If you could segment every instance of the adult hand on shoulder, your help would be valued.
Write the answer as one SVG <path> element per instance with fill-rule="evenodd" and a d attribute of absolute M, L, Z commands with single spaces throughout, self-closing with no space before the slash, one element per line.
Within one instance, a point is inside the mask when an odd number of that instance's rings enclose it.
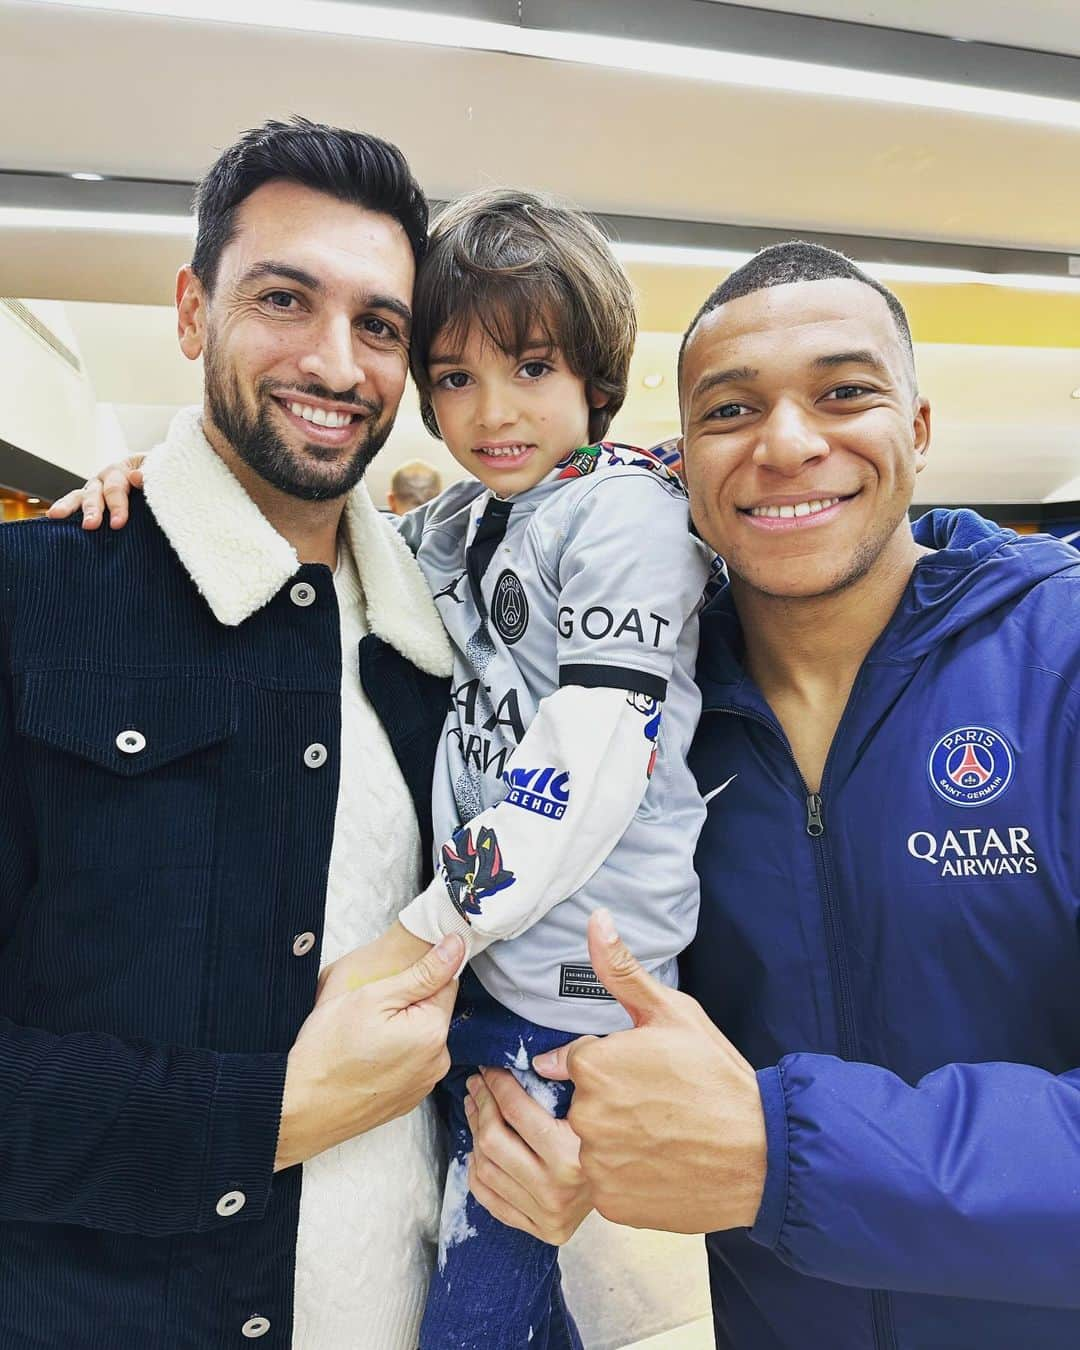
<path fill-rule="evenodd" d="M 589 920 L 589 952 L 598 978 L 633 1018 L 634 1028 L 602 1038 L 586 1037 L 534 1059 L 534 1069 L 548 1078 L 573 1080 L 575 1091 L 568 1119 L 581 1141 L 580 1161 L 597 1209 L 608 1219 L 626 1225 L 692 1233 L 753 1225 L 760 1205 L 766 1173 L 766 1131 L 759 1090 L 753 1068 L 710 1021 L 696 1001 L 649 976 L 620 939 L 607 912 L 600 909 Z"/>
<path fill-rule="evenodd" d="M 289 1053 L 275 1171 L 291 1166 L 413 1109 L 450 1069 L 446 1038 L 457 986 L 454 976 L 465 956 L 461 937 L 448 936 L 405 971 L 351 992 L 320 999 L 303 1024 Z"/>
<path fill-rule="evenodd" d="M 474 1141 L 468 1180 L 473 1195 L 497 1219 L 554 1246 L 568 1240 L 593 1207 L 590 1191 L 579 1164 L 580 1141 L 566 1120 L 555 1119 L 535 1101 L 506 1069 L 486 1068 L 469 1080 L 465 1109 Z"/>
<path fill-rule="evenodd" d="M 54 502 L 47 512 L 48 518 L 58 520 L 65 519 L 81 510 L 83 515 L 82 526 L 83 530 L 95 530 L 100 527 L 107 507 L 111 529 L 119 529 L 126 525 L 128 518 L 128 501 L 132 488 L 143 488 L 142 466 L 145 456 L 134 455 L 112 464 L 87 480 L 83 487 L 70 492 Z"/>

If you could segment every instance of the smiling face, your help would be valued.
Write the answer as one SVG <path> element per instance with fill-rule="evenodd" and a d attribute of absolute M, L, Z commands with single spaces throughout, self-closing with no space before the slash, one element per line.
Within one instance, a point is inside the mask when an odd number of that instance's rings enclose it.
<path fill-rule="evenodd" d="M 235 234 L 222 253 L 211 294 L 186 267 L 177 282 L 181 347 L 191 359 L 204 354 L 207 430 L 220 452 L 229 453 L 276 489 L 307 501 L 340 497 L 354 486 L 392 427 L 406 379 L 414 263 L 408 239 L 396 220 L 289 181 L 276 179 L 259 187 L 238 207 Z"/>
<path fill-rule="evenodd" d="M 725 558 L 734 583 L 771 597 L 808 598 L 837 592 L 913 548 L 906 512 L 929 445 L 929 405 L 916 394 L 913 367 L 884 299 L 865 284 L 847 278 L 772 286 L 728 302 L 704 316 L 686 347 L 681 385 L 685 470 L 695 525 L 710 545 Z"/>
<path fill-rule="evenodd" d="M 439 333 L 433 341 L 428 370 L 432 406 L 443 440 L 458 463 L 500 497 L 515 495 L 537 485 L 566 454 L 588 443 L 589 404 L 584 377 L 573 374 L 563 358 L 538 331 L 519 354 L 507 354 L 475 328 L 460 339 L 454 334 Z"/>

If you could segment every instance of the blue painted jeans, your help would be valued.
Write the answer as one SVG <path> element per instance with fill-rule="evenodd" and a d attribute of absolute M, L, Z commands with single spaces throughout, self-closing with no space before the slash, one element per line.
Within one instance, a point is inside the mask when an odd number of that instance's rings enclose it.
<path fill-rule="evenodd" d="M 437 1099 L 449 1133 L 450 1162 L 440 1230 L 438 1265 L 433 1275 L 420 1334 L 420 1350 L 582 1350 L 582 1343 L 563 1296 L 556 1248 L 494 1219 L 467 1190 L 467 1170 L 473 1140 L 464 1112 L 467 1079 L 482 1065 L 515 1069 L 520 1082 L 556 1117 L 566 1116 L 573 1085 L 541 1081 L 529 1068 L 533 1056 L 574 1040 L 576 1035 L 535 1025 L 511 1013 L 489 995 L 469 969 L 464 970 L 448 1039 L 453 1068 L 437 1089 Z"/>

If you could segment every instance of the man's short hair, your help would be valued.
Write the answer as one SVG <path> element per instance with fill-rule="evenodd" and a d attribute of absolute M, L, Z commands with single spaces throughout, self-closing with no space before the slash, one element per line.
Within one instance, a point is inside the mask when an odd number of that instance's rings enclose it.
<path fill-rule="evenodd" d="M 434 498 L 442 489 L 442 480 L 439 471 L 433 466 L 422 460 L 413 460 L 399 467 L 392 476 L 390 489 L 398 505 L 406 509 L 422 505 Z"/>
<path fill-rule="evenodd" d="M 601 440 L 625 398 L 630 362 L 637 331 L 632 287 L 599 227 L 584 214 L 543 195 L 508 189 L 485 189 L 465 196 L 447 207 L 432 225 L 429 252 L 417 276 L 412 337 L 412 370 L 419 390 L 423 421 L 434 437 L 440 435 L 431 405 L 428 363 L 436 336 L 463 341 L 474 328 L 510 357 L 521 356 L 537 332 L 559 352 L 571 370 L 586 381 L 586 389 L 608 395 L 605 407 L 589 409 L 589 441 Z"/>
<path fill-rule="evenodd" d="M 246 132 L 220 156 L 196 188 L 194 204 L 197 215 L 197 234 L 191 268 L 209 293 L 214 287 L 221 254 L 234 235 L 236 210 L 257 188 L 272 180 L 289 180 L 352 204 L 389 216 L 401 224 L 418 264 L 426 249 L 428 204 L 400 149 L 373 135 L 322 125 L 298 116 L 287 122 L 270 120 Z"/>
<path fill-rule="evenodd" d="M 833 279 L 852 279 L 869 287 L 885 299 L 906 352 L 910 359 L 913 382 L 915 375 L 913 343 L 906 313 L 899 299 L 887 288 L 866 273 L 843 254 L 811 242 L 797 240 L 767 247 L 729 275 L 708 297 L 692 320 L 683 337 L 678 356 L 678 380 L 680 389 L 685 351 L 698 325 L 705 316 L 726 303 L 772 286 Z"/>

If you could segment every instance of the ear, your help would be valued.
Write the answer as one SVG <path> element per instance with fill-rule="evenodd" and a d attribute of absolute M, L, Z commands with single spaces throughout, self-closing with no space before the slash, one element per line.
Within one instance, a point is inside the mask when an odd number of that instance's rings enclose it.
<path fill-rule="evenodd" d="M 593 409 L 599 409 L 605 407 L 610 401 L 610 395 L 592 386 L 591 384 L 586 384 L 586 396 L 589 407 Z"/>
<path fill-rule="evenodd" d="M 673 447 L 678 453 L 678 461 L 676 466 L 676 471 L 684 486 L 687 486 L 685 455 L 685 443 L 684 436 L 681 434 L 674 440 Z"/>
<path fill-rule="evenodd" d="M 202 354 L 205 342 L 206 298 L 205 290 L 188 263 L 178 271 L 176 282 L 177 327 L 179 344 L 184 355 L 190 360 L 197 360 Z"/>
<path fill-rule="evenodd" d="M 913 435 L 915 458 L 915 470 L 918 474 L 925 468 L 931 440 L 931 410 L 929 401 L 925 397 L 917 396 L 915 404 L 913 426 Z"/>

